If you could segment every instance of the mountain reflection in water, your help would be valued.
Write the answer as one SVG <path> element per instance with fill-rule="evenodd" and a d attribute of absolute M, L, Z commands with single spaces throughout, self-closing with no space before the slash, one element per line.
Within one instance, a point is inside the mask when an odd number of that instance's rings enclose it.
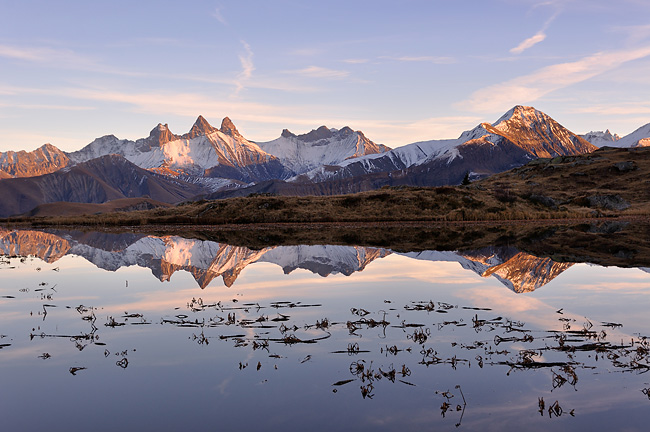
<path fill-rule="evenodd" d="M 650 419 L 650 339 L 646 337 L 650 322 L 650 277 L 640 270 L 554 262 L 507 246 L 458 251 L 397 252 L 384 248 L 334 245 L 270 246 L 256 249 L 185 237 L 50 231 L 0 231 L 0 351 L 3 373 L 3 426 L 8 430 L 184 430 L 191 424 L 193 428 L 235 430 L 386 430 L 645 430 Z M 220 275 L 224 283 L 210 283 Z"/>
<path fill-rule="evenodd" d="M 339 273 L 347 275 L 364 270 L 371 262 L 395 252 L 388 249 L 357 246 L 321 245 L 271 246 L 257 250 L 210 241 L 184 238 L 177 236 L 153 236 L 127 233 L 123 234 L 71 232 L 50 233 L 32 230 L 0 230 L 0 254 L 12 256 L 35 256 L 51 264 L 66 255 L 79 255 L 103 270 L 113 271 L 133 265 L 149 268 L 160 281 L 168 281 L 175 272 L 182 270 L 189 272 L 201 288 L 205 288 L 216 278 L 221 276 L 225 286 L 231 287 L 244 268 L 253 263 L 264 262 L 280 266 L 287 275 L 298 268 L 308 270 L 323 277 Z M 545 285 L 574 264 L 558 263 L 546 257 L 540 258 L 507 246 L 499 246 L 466 251 L 429 251 L 400 253 L 408 258 L 429 261 L 457 262 L 464 268 L 485 277 L 493 276 L 510 289 L 518 293 L 530 292 Z"/>

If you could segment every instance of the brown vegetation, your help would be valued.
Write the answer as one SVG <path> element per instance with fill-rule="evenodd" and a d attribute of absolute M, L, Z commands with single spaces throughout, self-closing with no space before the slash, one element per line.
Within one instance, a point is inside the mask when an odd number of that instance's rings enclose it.
<path fill-rule="evenodd" d="M 551 159 L 538 159 L 526 165 L 469 185 L 431 188 L 421 187 L 395 187 L 349 195 L 292 197 L 257 194 L 246 197 L 221 200 L 189 202 L 170 208 L 79 216 L 36 218 L 11 218 L 10 222 L 27 222 L 38 225 L 134 225 L 167 224 L 204 225 L 280 223 L 372 222 L 423 221 L 428 222 L 530 220 L 633 216 L 650 214 L 650 190 L 648 186 L 650 170 L 650 149 L 611 149 L 605 148 L 586 155 L 558 157 Z"/>

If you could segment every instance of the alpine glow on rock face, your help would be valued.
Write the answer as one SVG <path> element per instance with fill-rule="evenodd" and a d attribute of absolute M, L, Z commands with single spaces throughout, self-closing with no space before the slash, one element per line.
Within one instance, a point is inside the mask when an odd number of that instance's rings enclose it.
<path fill-rule="evenodd" d="M 49 144 L 31 152 L 0 152 L 0 191 L 3 195 L 0 216 L 13 216 L 33 212 L 40 205 L 54 202 L 101 203 L 124 198 L 150 198 L 170 205 L 189 200 L 246 196 L 252 193 L 272 193 L 286 195 L 332 195 L 359 192 L 387 186 L 436 186 L 460 184 L 465 176 L 477 179 L 518 167 L 536 159 L 589 153 L 604 145 L 627 147 L 645 146 L 650 140 L 650 128 L 646 125 L 621 138 L 608 132 L 591 132 L 582 136 L 573 133 L 548 115 L 530 106 L 515 105 L 493 123 L 483 122 L 454 139 L 421 141 L 391 149 L 370 139 L 362 132 L 346 127 L 338 129 L 321 126 L 306 134 L 296 135 L 285 128 L 278 139 L 266 142 L 254 142 L 244 137 L 228 117 L 223 118 L 220 128 L 214 127 L 200 114 L 188 132 L 182 135 L 174 134 L 166 124 L 159 123 L 146 137 L 133 141 L 109 135 L 96 139 L 77 151 L 64 152 Z M 129 205 L 144 206 L 156 205 L 135 202 Z"/>

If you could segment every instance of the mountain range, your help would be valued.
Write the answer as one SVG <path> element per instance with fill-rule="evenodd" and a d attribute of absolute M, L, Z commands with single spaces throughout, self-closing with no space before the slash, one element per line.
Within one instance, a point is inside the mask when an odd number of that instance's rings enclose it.
<path fill-rule="evenodd" d="M 132 141 L 108 135 L 96 139 L 78 151 L 64 152 L 49 143 L 31 152 L 0 152 L 0 217 L 27 214 L 39 205 L 58 202 L 101 203 L 118 199 L 145 197 L 154 201 L 171 204 L 198 199 L 216 199 L 260 193 L 291 195 L 338 195 L 375 189 L 385 186 L 435 186 L 459 184 L 465 176 L 477 179 L 514 168 L 541 157 L 568 156 L 592 152 L 599 146 L 641 146 L 650 144 L 650 123 L 622 138 L 608 132 L 593 132 L 580 136 L 566 129 L 549 116 L 531 107 L 515 106 L 494 123 L 482 123 L 454 139 L 417 142 L 393 149 L 370 140 L 362 132 L 346 127 L 335 129 L 322 126 L 305 134 L 297 135 L 285 129 L 277 139 L 266 142 L 254 142 L 243 137 L 229 118 L 224 118 L 219 129 L 212 126 L 200 115 L 188 133 L 181 135 L 174 134 L 166 124 L 158 124 L 147 137 Z"/>
<path fill-rule="evenodd" d="M 32 230 L 21 230 L 15 231 L 0 229 L 0 255 L 19 256 L 35 256 L 49 263 L 54 263 L 66 255 L 78 255 L 106 271 L 116 271 L 121 268 L 135 265 L 150 269 L 155 277 L 162 281 L 169 281 L 176 271 L 188 271 L 203 290 L 217 277 L 222 277 L 225 286 L 231 287 L 246 266 L 259 262 L 271 263 L 281 267 L 286 275 L 297 269 L 307 270 L 324 277 L 335 274 L 349 275 L 362 271 L 372 262 L 392 254 L 401 255 L 408 258 L 436 262 L 458 262 L 462 268 L 469 270 L 483 277 L 493 277 L 514 292 L 519 293 L 531 292 L 545 285 L 574 264 L 558 263 L 548 258 L 534 256 L 520 251 L 512 247 L 486 247 L 478 250 L 464 251 L 429 251 L 397 253 L 385 248 L 333 245 L 310 245 L 270 246 L 257 250 L 210 241 L 171 236 L 158 237 L 132 233 L 118 234 L 74 232 L 59 232 L 51 233 Z"/>

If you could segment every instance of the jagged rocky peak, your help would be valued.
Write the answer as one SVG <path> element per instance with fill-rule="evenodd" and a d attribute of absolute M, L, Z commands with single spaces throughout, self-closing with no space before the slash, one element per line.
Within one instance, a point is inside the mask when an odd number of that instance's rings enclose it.
<path fill-rule="evenodd" d="M 28 152 L 23 150 L 19 151 L 14 151 L 0 152 L 0 178 L 15 177 L 29 177 L 46 174 L 56 171 L 68 165 L 70 161 L 69 157 L 62 151 L 52 144 L 47 143 L 32 151 Z"/>
<path fill-rule="evenodd" d="M 189 132 L 186 136 L 188 138 L 194 138 L 198 136 L 206 135 L 213 132 L 218 129 L 212 126 L 211 126 L 207 120 L 203 116 L 199 115 Z"/>
<path fill-rule="evenodd" d="M 229 118 L 230 117 L 225 117 L 222 121 L 221 127 L 220 130 L 221 132 L 232 137 L 241 136 L 240 134 L 233 123 Z"/>
<path fill-rule="evenodd" d="M 354 132 L 350 127 L 346 126 L 341 129 L 338 132 L 340 136 L 345 137 L 353 134 Z M 361 135 L 364 135 L 360 132 L 357 132 Z"/>
<path fill-rule="evenodd" d="M 307 142 L 318 141 L 330 138 L 334 132 L 325 126 L 322 126 L 317 129 L 313 130 L 306 134 L 298 135 L 297 138 L 302 141 Z"/>
<path fill-rule="evenodd" d="M 291 132 L 287 129 L 283 129 L 281 136 L 285 138 L 296 138 L 297 136 L 293 133 Z"/>
<path fill-rule="evenodd" d="M 592 131 L 580 136 L 589 142 L 600 147 L 601 146 L 613 143 L 621 138 L 618 134 L 612 134 L 608 128 L 606 131 Z"/>
<path fill-rule="evenodd" d="M 178 139 L 178 137 L 171 132 L 168 127 L 168 124 L 164 124 L 159 123 L 154 129 L 152 129 L 147 140 L 150 144 L 154 144 L 159 146 L 171 141 Z"/>
<path fill-rule="evenodd" d="M 331 138 L 344 139 L 356 132 L 350 127 L 346 126 L 339 130 L 335 129 L 331 129 L 324 125 L 305 134 L 297 135 L 286 129 L 283 130 L 281 136 L 285 138 L 294 138 L 306 143 L 316 142 L 329 139 Z M 360 136 L 364 135 L 359 131 L 358 131 L 357 132 Z"/>

